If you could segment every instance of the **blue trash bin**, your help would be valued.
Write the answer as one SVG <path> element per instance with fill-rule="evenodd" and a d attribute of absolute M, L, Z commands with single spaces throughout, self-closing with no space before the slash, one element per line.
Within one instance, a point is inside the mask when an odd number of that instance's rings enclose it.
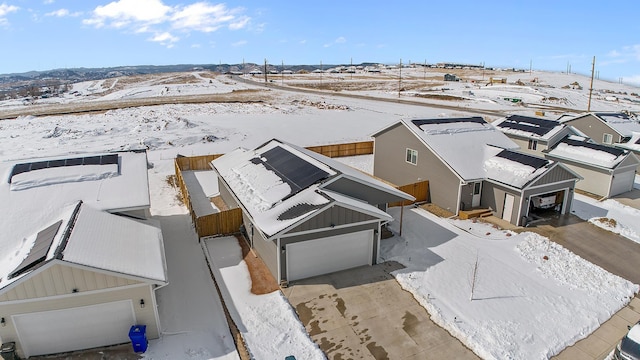
<path fill-rule="evenodd" d="M 139 353 L 143 353 L 147 350 L 148 344 L 146 333 L 146 325 L 135 325 L 130 328 L 129 335 L 130 340 L 131 340 L 134 352 Z"/>

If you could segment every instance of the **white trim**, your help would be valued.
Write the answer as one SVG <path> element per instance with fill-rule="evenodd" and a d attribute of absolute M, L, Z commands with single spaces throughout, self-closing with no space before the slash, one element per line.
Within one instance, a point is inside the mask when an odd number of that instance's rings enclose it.
<path fill-rule="evenodd" d="M 561 210 L 560 209 L 560 214 L 566 214 L 566 210 L 568 198 L 568 194 L 571 188 L 563 188 L 559 189 L 548 191 L 532 194 L 527 197 L 527 203 L 526 212 L 527 218 L 529 214 L 530 204 L 531 198 L 542 194 L 551 193 L 551 192 L 556 193 L 562 191 L 564 191 L 564 197 Z"/>
<path fill-rule="evenodd" d="M 381 235 L 381 231 L 382 223 L 379 223 L 378 226 L 377 232 L 376 247 L 375 262 L 373 263 L 377 264 L 378 262 L 379 255 L 380 251 Z"/>
<path fill-rule="evenodd" d="M 30 303 L 45 301 L 49 301 L 81 296 L 89 295 L 93 295 L 115 291 L 126 290 L 146 286 L 150 286 L 150 284 L 144 283 L 134 284 L 117 287 L 94 290 L 85 291 L 81 292 L 58 295 L 25 299 L 4 301 L 0 302 L 0 306 Z"/>
<path fill-rule="evenodd" d="M 410 148 L 406 148 L 405 155 L 405 162 L 411 164 L 415 166 L 417 166 L 418 156 L 418 151 Z M 414 154 L 415 156 L 415 162 L 413 162 L 414 158 Z M 410 157 L 410 161 L 406 159 Z"/>
<path fill-rule="evenodd" d="M 382 221 L 379 219 L 375 220 L 370 220 L 361 222 L 344 224 L 342 225 L 337 225 L 333 227 L 328 227 L 320 228 L 309 230 L 298 232 L 287 234 L 283 234 L 278 237 L 278 241 L 281 238 L 286 238 L 309 234 L 324 232 L 336 229 L 342 229 L 357 226 L 375 223 L 379 223 Z"/>
<path fill-rule="evenodd" d="M 277 257 L 277 274 L 278 278 L 277 281 L 279 285 L 281 280 L 282 280 L 281 263 L 281 240 L 279 236 L 276 240 L 277 245 L 277 249 L 276 253 Z"/>
<path fill-rule="evenodd" d="M 568 180 L 564 180 L 556 182 L 539 185 L 534 186 L 530 187 L 523 188 L 522 190 L 523 194 L 526 190 L 534 190 L 543 187 L 551 186 L 555 185 L 559 185 L 566 182 L 574 182 L 574 188 L 575 186 L 575 182 L 578 180 L 574 179 L 572 180 L 570 179 L 566 179 Z"/>

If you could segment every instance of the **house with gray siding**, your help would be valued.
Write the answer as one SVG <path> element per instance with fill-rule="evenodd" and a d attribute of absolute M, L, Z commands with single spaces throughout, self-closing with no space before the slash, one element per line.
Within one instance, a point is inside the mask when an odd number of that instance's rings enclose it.
<path fill-rule="evenodd" d="M 0 205 L 3 215 L 0 219 L 0 293 L 0 343 L 14 342 L 17 353 L 21 358 L 85 349 L 129 342 L 128 333 L 132 325 L 145 325 L 147 338 L 159 338 L 160 330 L 155 291 L 167 283 L 163 238 L 159 226 L 147 218 L 150 206 L 146 151 L 136 151 L 12 161 L 0 164 L 0 173 L 4 174 L 0 186 Z"/>
<path fill-rule="evenodd" d="M 500 131 L 480 117 L 466 118 L 404 119 L 388 126 L 374 134 L 374 176 L 399 184 L 407 184 L 428 179 L 431 202 L 457 215 L 462 211 L 477 208 L 488 208 L 497 216 L 516 225 L 524 225 L 538 212 L 551 209 L 563 214 L 570 211 L 575 183 L 580 177 L 562 164 L 540 157 L 520 152 L 518 145 Z"/>
<path fill-rule="evenodd" d="M 508 115 L 508 116 L 495 120 L 491 124 L 501 131 L 514 142 L 517 144 L 522 152 L 542 156 L 544 151 L 548 149 L 562 139 L 569 135 L 580 135 L 580 133 L 572 127 L 555 120 L 551 120 L 542 118 L 518 115 Z"/>
<path fill-rule="evenodd" d="M 596 143 L 587 138 L 574 135 L 568 135 L 549 149 L 543 151 L 546 158 L 563 163 L 570 169 L 581 176 L 583 180 L 577 181 L 576 188 L 605 198 L 617 195 L 632 190 L 635 179 L 636 169 L 640 163 L 637 158 L 631 151 L 612 146 Z"/>
<path fill-rule="evenodd" d="M 630 140 L 634 132 L 640 132 L 640 124 L 636 118 L 623 113 L 611 113 L 589 112 L 584 113 L 572 118 L 564 117 L 560 120 L 563 123 L 572 126 L 597 143 L 609 145 L 616 145 L 626 143 Z"/>
<path fill-rule="evenodd" d="M 282 284 L 305 278 L 360 266 L 377 264 L 382 226 L 394 219 L 384 211 L 387 203 L 404 200 L 415 200 L 412 196 L 372 177 L 332 159 L 295 145 L 274 139 L 252 150 L 239 148 L 211 162 L 212 169 L 218 174 L 220 195 L 230 208 L 242 208 L 244 228 L 250 245 L 262 259 L 275 278 Z"/>

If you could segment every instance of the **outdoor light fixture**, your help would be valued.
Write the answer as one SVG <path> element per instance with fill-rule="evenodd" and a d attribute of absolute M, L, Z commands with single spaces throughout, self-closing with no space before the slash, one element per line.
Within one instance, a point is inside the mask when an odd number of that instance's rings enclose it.
<path fill-rule="evenodd" d="M 3 316 L 0 320 L 0 323 L 2 327 L 5 327 L 6 325 L 6 321 L 4 317 Z"/>
<path fill-rule="evenodd" d="M 145 303 L 144 299 L 140 299 L 140 302 L 139 303 L 141 308 L 144 308 L 145 307 Z"/>

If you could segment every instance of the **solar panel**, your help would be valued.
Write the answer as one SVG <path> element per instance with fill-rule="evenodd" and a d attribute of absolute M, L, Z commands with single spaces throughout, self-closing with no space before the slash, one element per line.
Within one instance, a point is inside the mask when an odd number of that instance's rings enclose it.
<path fill-rule="evenodd" d="M 469 122 L 473 123 L 486 124 L 486 121 L 481 117 L 469 117 L 465 118 L 442 118 L 426 119 L 422 119 L 410 120 L 415 126 L 419 127 L 423 125 L 434 124 L 439 124 L 462 123 L 469 123 Z"/>
<path fill-rule="evenodd" d="M 319 181 L 328 177 L 330 174 L 283 148 L 279 146 L 277 146 L 261 154 L 261 158 L 256 158 L 253 160 L 259 160 L 267 169 L 271 170 L 275 173 L 285 182 L 291 186 L 292 190 L 292 195 Z"/>
<path fill-rule="evenodd" d="M 12 278 L 18 276 L 28 271 L 44 261 L 55 237 L 62 223 L 62 220 L 59 221 L 39 232 L 33 246 L 24 260 L 20 264 L 7 278 Z"/>
<path fill-rule="evenodd" d="M 530 166 L 536 169 L 542 168 L 548 164 L 548 160 L 541 158 L 521 153 L 515 152 L 508 150 L 504 150 L 497 154 L 497 157 L 499 157 L 520 163 L 526 165 Z"/>
<path fill-rule="evenodd" d="M 294 219 L 306 214 L 314 210 L 318 209 L 322 207 L 322 205 L 313 205 L 305 203 L 300 203 L 302 204 L 297 204 L 286 210 L 280 214 L 277 218 L 277 220 L 281 221 Z"/>
<path fill-rule="evenodd" d="M 504 121 L 496 125 L 499 127 L 506 128 L 528 132 L 541 136 L 545 135 L 554 128 L 560 124 L 555 121 L 544 119 L 523 116 L 517 115 L 508 116 Z"/>
<path fill-rule="evenodd" d="M 118 164 L 118 154 L 109 154 L 103 155 L 55 160 L 34 162 L 32 163 L 23 163 L 14 165 L 9 182 L 10 184 L 12 177 L 18 174 L 40 169 L 53 168 L 67 166 L 90 165 L 103 165 Z"/>
<path fill-rule="evenodd" d="M 583 147 L 604 152 L 608 153 L 617 157 L 624 154 L 625 152 L 624 150 L 617 148 L 600 144 L 593 143 L 589 142 L 570 139 L 564 139 L 563 142 L 570 146 Z"/>

